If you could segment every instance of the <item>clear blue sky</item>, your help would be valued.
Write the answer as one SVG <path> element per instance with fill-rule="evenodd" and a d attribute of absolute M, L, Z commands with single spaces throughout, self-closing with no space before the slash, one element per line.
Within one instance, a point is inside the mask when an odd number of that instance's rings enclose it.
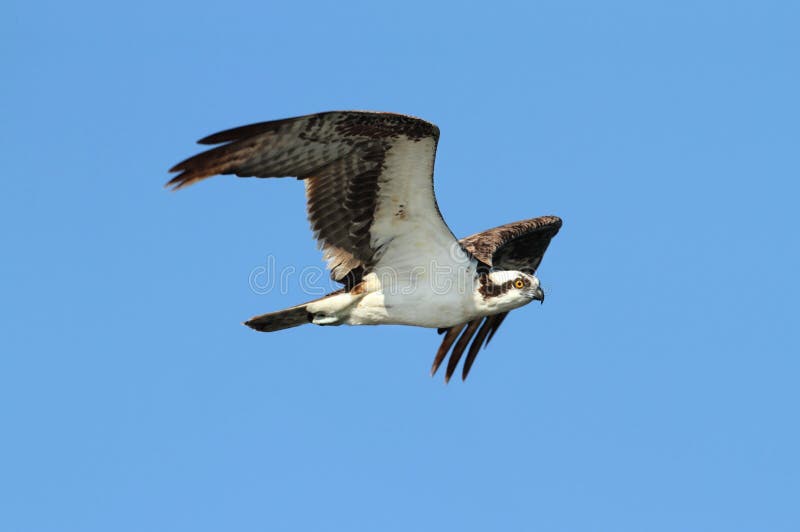
<path fill-rule="evenodd" d="M 9 2 L 0 17 L 0 143 L 3 155 L 0 376 L 0 531 L 238 531 L 293 530 L 800 531 L 800 466 L 798 301 L 800 164 L 800 6 L 790 1 L 524 2 L 493 7 L 467 3 L 137 2 Z M 442 212 L 455 233 L 461 236 L 514 220 L 550 213 L 565 220 L 540 269 L 548 300 L 513 313 L 464 384 L 427 375 L 440 337 L 425 328 L 305 328 L 260 335 L 239 324 L 246 317 L 304 301 L 301 286 L 259 295 L 249 288 L 249 273 L 274 256 L 279 267 L 321 265 L 305 219 L 302 185 L 293 180 L 260 181 L 217 178 L 176 194 L 163 191 L 167 168 L 197 150 L 193 140 L 226 127 L 325 110 L 354 108 L 403 112 L 430 119 L 442 128 L 435 184 Z"/>

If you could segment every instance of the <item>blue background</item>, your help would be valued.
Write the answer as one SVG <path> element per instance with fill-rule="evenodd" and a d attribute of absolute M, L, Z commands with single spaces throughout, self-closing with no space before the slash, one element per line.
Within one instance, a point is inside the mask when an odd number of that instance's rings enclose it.
<path fill-rule="evenodd" d="M 0 15 L 0 142 L 3 157 L 0 373 L 0 529 L 4 531 L 429 530 L 800 531 L 798 272 L 798 193 L 800 126 L 800 6 L 788 1 L 438 3 L 46 2 L 11 0 Z M 226 127 L 331 109 L 391 110 L 424 117 L 442 128 L 435 184 L 441 210 L 455 233 L 462 236 L 517 219 L 556 213 L 565 220 L 538 273 L 548 291 L 547 303 L 515 311 L 479 358 L 467 383 L 428 377 L 439 338 L 433 331 L 403 327 L 303 328 L 267 335 L 242 327 L 242 319 L 308 299 L 297 283 L 265 295 L 250 290 L 249 274 L 273 255 L 279 268 L 322 265 L 305 220 L 302 186 L 294 180 L 257 181 L 216 178 L 175 194 L 162 190 L 167 168 L 198 150 L 193 140 Z"/>

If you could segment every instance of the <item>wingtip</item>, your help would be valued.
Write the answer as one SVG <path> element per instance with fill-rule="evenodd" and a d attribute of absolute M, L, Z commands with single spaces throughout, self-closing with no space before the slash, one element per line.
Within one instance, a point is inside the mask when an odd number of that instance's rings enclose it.
<path fill-rule="evenodd" d="M 431 367 L 430 372 L 431 377 L 434 377 L 438 371 L 438 370 L 441 366 L 441 361 L 442 363 L 443 359 L 442 357 L 441 359 L 437 357 L 434 361 Z"/>
<path fill-rule="evenodd" d="M 182 189 L 192 185 L 197 182 L 203 179 L 203 177 L 191 176 L 193 177 L 187 177 L 185 172 L 178 175 L 169 180 L 163 187 L 171 192 L 175 192 Z M 172 169 L 171 172 L 179 170 Z"/>
<path fill-rule="evenodd" d="M 182 173 L 171 177 L 164 185 L 164 189 L 168 189 L 171 191 L 175 191 L 179 189 L 182 185 L 183 179 L 186 172 L 183 172 L 182 163 L 178 163 L 180 164 L 175 165 L 168 170 L 168 173 L 182 172 Z"/>
<path fill-rule="evenodd" d="M 208 135 L 196 141 L 196 144 L 201 145 L 212 145 L 221 144 L 227 141 L 222 140 L 217 140 L 223 132 L 219 132 L 212 134 Z"/>

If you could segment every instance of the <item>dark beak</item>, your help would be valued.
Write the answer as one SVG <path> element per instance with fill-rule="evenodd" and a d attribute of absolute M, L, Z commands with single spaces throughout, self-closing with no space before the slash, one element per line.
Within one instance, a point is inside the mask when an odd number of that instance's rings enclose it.
<path fill-rule="evenodd" d="M 538 300 L 543 304 L 545 297 L 544 291 L 543 291 L 541 287 L 537 287 L 534 293 L 534 295 L 533 299 Z"/>

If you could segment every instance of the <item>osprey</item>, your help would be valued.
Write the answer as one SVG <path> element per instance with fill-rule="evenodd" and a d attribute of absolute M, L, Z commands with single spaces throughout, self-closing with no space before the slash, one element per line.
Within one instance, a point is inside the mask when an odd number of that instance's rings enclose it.
<path fill-rule="evenodd" d="M 433 190 L 433 169 L 440 129 L 427 121 L 401 114 L 354 111 L 334 111 L 254 124 L 223 131 L 201 139 L 199 144 L 219 145 L 179 163 L 169 171 L 179 173 L 166 184 L 177 190 L 218 174 L 234 174 L 240 177 L 296 177 L 305 184 L 309 222 L 333 278 L 344 288 L 301 305 L 251 318 L 244 324 L 258 331 L 271 332 L 310 323 L 321 325 L 362 325 L 399 324 L 435 328 L 445 336 L 432 364 L 432 376 L 450 351 L 444 380 L 448 382 L 469 345 L 461 376 L 465 380 L 481 346 L 488 343 L 510 311 L 545 297 L 538 278 L 534 275 L 552 238 L 557 234 L 562 222 L 557 216 L 546 216 L 510 223 L 458 240 L 442 219 Z"/>

